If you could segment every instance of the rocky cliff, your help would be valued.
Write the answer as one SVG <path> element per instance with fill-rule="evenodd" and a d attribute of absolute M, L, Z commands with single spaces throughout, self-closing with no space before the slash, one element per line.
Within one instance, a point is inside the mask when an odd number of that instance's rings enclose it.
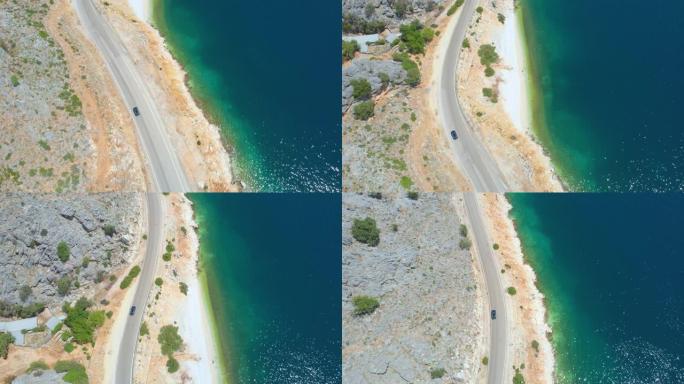
<path fill-rule="evenodd" d="M 0 316 L 15 317 L 13 307 L 41 303 L 47 305 L 53 312 L 58 311 L 64 301 L 72 301 L 81 296 L 91 297 L 97 285 L 109 283 L 111 273 L 124 266 L 132 259 L 137 251 L 142 233 L 142 195 L 138 194 L 111 194 L 68 195 L 52 195 L 7 194 L 0 196 L 0 267 L 3 277 L 0 281 L 0 301 L 3 311 Z"/>

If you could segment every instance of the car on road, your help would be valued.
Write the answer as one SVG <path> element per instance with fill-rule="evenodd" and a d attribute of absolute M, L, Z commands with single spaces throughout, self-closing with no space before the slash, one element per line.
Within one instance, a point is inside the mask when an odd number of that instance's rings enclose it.
<path fill-rule="evenodd" d="M 494 320 L 496 319 L 496 310 L 491 310 L 491 319 Z"/>
<path fill-rule="evenodd" d="M 133 112 L 135 116 L 140 116 L 140 113 L 138 107 L 133 107 Z"/>
<path fill-rule="evenodd" d="M 452 130 L 450 133 L 453 140 L 456 140 L 458 138 L 457 134 L 455 130 Z"/>
<path fill-rule="evenodd" d="M 130 316 L 133 316 L 136 310 L 136 306 L 132 306 L 130 309 Z"/>

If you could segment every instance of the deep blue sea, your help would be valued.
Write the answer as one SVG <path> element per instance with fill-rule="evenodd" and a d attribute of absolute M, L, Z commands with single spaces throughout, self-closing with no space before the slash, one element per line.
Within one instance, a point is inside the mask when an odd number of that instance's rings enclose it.
<path fill-rule="evenodd" d="M 191 92 L 214 122 L 220 125 L 224 138 L 235 152 L 238 175 L 253 191 L 339 191 L 341 183 L 341 122 L 339 110 L 341 93 L 340 41 L 340 3 L 312 0 L 284 1 L 238 1 L 206 0 L 199 2 L 179 0 L 155 0 L 154 23 L 165 38 L 174 56 L 186 69 Z"/>
<path fill-rule="evenodd" d="M 230 383 L 271 384 L 289 383 L 296 384 L 336 384 L 341 382 L 341 304 L 340 299 L 341 263 L 341 200 L 338 194 L 191 194 L 200 234 L 201 267 L 205 276 Z"/>
<path fill-rule="evenodd" d="M 651 1 L 629 0 L 520 0 L 536 88 L 535 129 L 565 183 L 573 190 L 606 191 L 684 191 L 684 125 L 682 121 L 684 78 L 681 74 L 684 63 L 684 1 L 661 0 Z"/>
<path fill-rule="evenodd" d="M 507 194 L 513 206 L 511 214 L 523 246 L 525 257 L 537 274 L 540 291 L 546 296 L 549 319 L 553 332 L 552 342 L 556 352 L 558 383 L 673 384 L 684 383 L 684 235 L 684 196 L 676 194 Z"/>

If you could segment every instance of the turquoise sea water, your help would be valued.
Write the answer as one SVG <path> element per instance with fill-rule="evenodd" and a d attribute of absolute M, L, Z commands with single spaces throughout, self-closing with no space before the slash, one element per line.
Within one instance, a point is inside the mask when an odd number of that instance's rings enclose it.
<path fill-rule="evenodd" d="M 186 69 L 191 92 L 211 118 L 220 125 L 225 140 L 235 152 L 238 175 L 252 191 L 340 191 L 341 140 L 340 103 L 340 7 L 338 3 L 312 0 L 289 1 L 235 1 L 207 0 L 200 2 L 177 0 L 154 0 L 154 23 L 165 38 L 174 56 Z"/>
<path fill-rule="evenodd" d="M 684 81 L 681 70 L 684 65 L 684 25 L 681 21 L 684 5 L 683 1 L 593 0 L 520 0 L 536 89 L 536 131 L 565 182 L 574 190 L 607 191 L 672 191 L 684 189 L 684 130 L 681 125 Z"/>
<path fill-rule="evenodd" d="M 200 234 L 201 265 L 206 281 L 229 382 L 262 384 L 281 383 L 303 384 L 316 383 L 341 383 L 341 310 L 339 284 L 341 277 L 341 227 L 340 196 L 335 194 L 191 194 Z"/>
<path fill-rule="evenodd" d="M 558 383 L 673 384 L 684 383 L 684 238 L 681 234 L 684 223 L 684 196 L 675 194 L 511 194 L 507 197 L 514 207 L 511 213 L 527 260 L 536 272 L 540 290 L 545 295 L 549 322 L 553 331 L 552 343 L 556 352 Z"/>

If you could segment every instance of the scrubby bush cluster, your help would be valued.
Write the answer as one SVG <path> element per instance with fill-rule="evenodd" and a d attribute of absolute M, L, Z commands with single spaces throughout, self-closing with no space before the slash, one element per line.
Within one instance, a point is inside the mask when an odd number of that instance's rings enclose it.
<path fill-rule="evenodd" d="M 362 296 L 356 296 L 352 299 L 352 303 L 354 307 L 354 316 L 360 316 L 370 314 L 374 312 L 379 306 L 378 300 L 372 297 L 368 296 L 360 295 Z"/>
<path fill-rule="evenodd" d="M 95 330 L 103 325 L 105 320 L 105 312 L 101 310 L 92 311 L 88 309 L 92 306 L 92 303 L 84 297 L 81 297 L 72 307 L 70 303 L 64 303 L 63 310 L 67 316 L 63 323 L 69 328 L 72 340 L 78 344 L 94 344 L 94 334 Z"/>
<path fill-rule="evenodd" d="M 342 24 L 343 32 L 349 34 L 353 33 L 364 34 L 370 34 L 379 33 L 385 30 L 386 26 L 386 22 L 379 20 L 367 20 L 361 17 L 355 15 L 349 14 L 345 14 L 343 17 Z"/>
<path fill-rule="evenodd" d="M 412 54 L 423 54 L 425 51 L 425 47 L 434 37 L 435 33 L 433 29 L 426 27 L 421 23 L 416 20 L 410 23 L 400 26 L 401 37 L 400 38 L 401 42 L 400 47 Z"/>
<path fill-rule="evenodd" d="M 158 337 L 158 341 L 160 345 L 162 354 L 167 356 L 168 358 L 166 365 L 169 373 L 173 373 L 177 371 L 179 367 L 177 360 L 172 355 L 181 348 L 183 341 L 181 337 L 178 333 L 178 327 L 167 325 L 161 328 Z"/>
<path fill-rule="evenodd" d="M 357 41 L 356 40 L 346 41 L 342 40 L 342 55 L 343 61 L 351 60 L 353 59 L 356 52 L 360 51 L 360 47 Z"/>
<path fill-rule="evenodd" d="M 362 243 L 372 246 L 378 246 L 380 239 L 380 232 L 376 225 L 376 222 L 373 218 L 367 217 L 363 220 L 357 219 L 354 220 L 352 228 L 352 235 L 354 239 Z"/>
<path fill-rule="evenodd" d="M 420 71 L 416 62 L 412 60 L 406 52 L 396 53 L 393 56 L 393 60 L 402 63 L 402 67 L 406 72 L 406 76 L 405 83 L 413 87 L 419 85 L 421 80 L 421 76 Z"/>
<path fill-rule="evenodd" d="M 137 277 L 142 269 L 140 267 L 136 265 L 131 269 L 127 275 L 122 281 L 120 284 L 120 288 L 122 289 L 126 289 L 132 283 L 133 279 Z"/>

